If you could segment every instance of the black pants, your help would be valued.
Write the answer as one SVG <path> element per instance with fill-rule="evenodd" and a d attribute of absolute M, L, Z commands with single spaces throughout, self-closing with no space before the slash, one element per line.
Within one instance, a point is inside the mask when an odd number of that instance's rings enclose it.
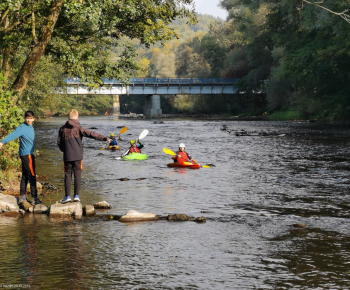
<path fill-rule="evenodd" d="M 33 155 L 27 155 L 23 156 L 20 156 L 22 163 L 22 177 L 20 185 L 20 190 L 21 198 L 25 198 L 26 194 L 26 188 L 29 180 L 30 185 L 31 195 L 34 198 L 38 197 L 37 196 L 36 180 L 35 167 L 35 156 Z"/>
<path fill-rule="evenodd" d="M 65 177 L 64 181 L 65 189 L 65 196 L 70 196 L 72 178 L 72 174 L 74 171 L 74 195 L 79 195 L 81 184 L 81 175 L 83 167 L 83 160 L 78 160 L 76 161 L 64 161 L 64 165 Z"/>

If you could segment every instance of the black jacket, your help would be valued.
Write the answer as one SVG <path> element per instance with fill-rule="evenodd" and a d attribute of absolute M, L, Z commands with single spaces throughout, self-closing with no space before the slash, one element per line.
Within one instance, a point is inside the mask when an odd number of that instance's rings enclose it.
<path fill-rule="evenodd" d="M 99 134 L 92 131 L 89 131 L 81 127 L 78 120 L 71 119 L 66 122 L 66 124 L 60 128 L 57 142 L 58 146 L 63 153 L 63 157 L 64 161 L 73 161 L 82 160 L 83 158 L 82 140 L 83 136 L 90 138 L 95 139 L 102 141 L 107 141 L 107 137 Z"/>

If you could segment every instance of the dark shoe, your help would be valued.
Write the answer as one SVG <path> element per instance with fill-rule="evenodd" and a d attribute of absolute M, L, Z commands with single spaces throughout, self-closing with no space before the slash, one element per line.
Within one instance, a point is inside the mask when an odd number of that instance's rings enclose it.
<path fill-rule="evenodd" d="M 64 204 L 72 201 L 70 196 L 66 196 L 62 199 L 61 203 Z"/>
<path fill-rule="evenodd" d="M 34 206 L 39 204 L 43 204 L 43 203 L 40 199 L 36 197 L 36 198 L 33 199 L 32 204 Z"/>
<path fill-rule="evenodd" d="M 79 195 L 74 195 L 74 201 L 76 202 L 80 202 L 80 200 Z"/>

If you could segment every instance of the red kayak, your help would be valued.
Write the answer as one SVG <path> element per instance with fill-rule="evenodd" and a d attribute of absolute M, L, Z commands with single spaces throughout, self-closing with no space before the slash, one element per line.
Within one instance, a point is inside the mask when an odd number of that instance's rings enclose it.
<path fill-rule="evenodd" d="M 198 169 L 200 168 L 200 164 L 196 164 L 191 162 L 175 162 L 167 164 L 168 167 L 185 168 Z"/>

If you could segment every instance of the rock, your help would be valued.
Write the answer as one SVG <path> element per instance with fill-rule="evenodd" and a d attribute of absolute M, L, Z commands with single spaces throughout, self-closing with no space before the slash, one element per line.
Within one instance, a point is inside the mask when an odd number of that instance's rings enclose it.
<path fill-rule="evenodd" d="M 92 216 L 96 216 L 94 215 L 96 214 L 94 206 L 90 205 L 86 205 L 83 209 L 83 215 L 88 217 Z"/>
<path fill-rule="evenodd" d="M 34 211 L 33 207 L 32 203 L 31 205 L 28 201 L 24 201 L 20 204 L 20 208 L 28 212 L 32 212 Z"/>
<path fill-rule="evenodd" d="M 99 202 L 93 205 L 95 209 L 110 209 L 112 208 L 106 201 L 102 201 L 100 202 Z"/>
<path fill-rule="evenodd" d="M 82 216 L 82 204 L 79 202 L 74 202 L 63 204 L 57 202 L 57 203 L 50 206 L 49 212 L 49 216 L 52 217 L 66 217 L 81 218 Z"/>
<path fill-rule="evenodd" d="M 43 214 L 48 212 L 48 208 L 45 205 L 41 204 L 37 204 L 39 205 L 35 205 L 34 209 L 34 213 L 37 214 Z"/>
<path fill-rule="evenodd" d="M 121 178 L 118 180 L 123 181 L 128 181 L 130 179 L 126 178 Z"/>
<path fill-rule="evenodd" d="M 138 221 L 142 221 L 157 220 L 158 218 L 156 214 L 154 213 L 143 213 L 133 210 L 129 210 L 126 215 L 123 216 L 118 220 L 122 222 Z"/>
<path fill-rule="evenodd" d="M 296 224 L 291 225 L 296 228 L 302 228 L 307 227 L 307 225 L 303 223 L 300 223 Z"/>
<path fill-rule="evenodd" d="M 20 208 L 19 212 L 23 217 L 25 215 L 25 211 L 21 209 Z"/>
<path fill-rule="evenodd" d="M 43 188 L 43 186 L 41 182 L 36 182 L 36 184 L 37 190 L 41 191 Z M 27 186 L 27 191 L 30 191 L 30 183 L 28 183 Z"/>
<path fill-rule="evenodd" d="M 192 218 L 184 214 L 171 214 L 173 215 L 168 215 L 168 220 L 171 221 L 188 221 L 192 220 Z"/>
<path fill-rule="evenodd" d="M 200 223 L 205 223 L 206 222 L 206 218 L 204 217 L 198 217 L 194 219 L 195 222 Z"/>
<path fill-rule="evenodd" d="M 50 183 L 41 182 L 42 187 L 48 189 L 57 190 L 59 189 L 52 184 Z"/>
<path fill-rule="evenodd" d="M 19 207 L 17 203 L 17 199 L 13 196 L 9 195 L 0 194 L 0 213 L 9 212 L 19 212 Z"/>

